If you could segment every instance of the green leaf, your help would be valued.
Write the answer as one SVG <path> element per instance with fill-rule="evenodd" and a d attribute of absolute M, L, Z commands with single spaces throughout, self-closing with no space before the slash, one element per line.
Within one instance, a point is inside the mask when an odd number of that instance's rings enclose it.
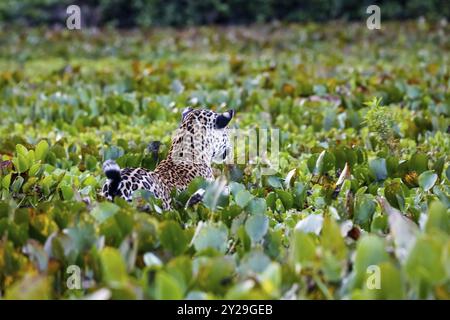
<path fill-rule="evenodd" d="M 242 190 L 238 192 L 235 199 L 237 206 L 238 204 L 241 208 L 245 208 L 250 201 L 254 197 L 249 191 L 245 190 Z"/>
<path fill-rule="evenodd" d="M 233 219 L 239 215 L 242 211 L 242 210 L 243 209 L 236 205 L 232 205 L 222 209 L 220 212 L 221 219 L 227 226 L 231 226 Z"/>
<path fill-rule="evenodd" d="M 318 154 L 312 154 L 307 161 L 307 166 L 310 173 L 314 174 L 317 160 L 319 156 Z"/>
<path fill-rule="evenodd" d="M 331 170 L 335 167 L 336 161 L 335 156 L 331 153 L 325 150 L 320 153 L 320 154 L 317 158 L 312 173 L 316 175 L 321 175 Z"/>
<path fill-rule="evenodd" d="M 192 258 L 189 256 L 184 255 L 182 256 L 176 257 L 170 260 L 166 265 L 165 270 L 176 278 L 180 286 L 184 292 L 186 292 L 189 284 L 194 278 Z"/>
<path fill-rule="evenodd" d="M 440 283 L 444 283 L 445 279 L 447 279 L 446 267 L 445 263 L 447 259 L 444 259 L 444 242 L 437 238 L 435 238 L 430 235 L 424 235 L 417 240 L 414 247 L 410 253 L 405 265 L 405 271 L 410 280 L 414 283 L 420 284 L 420 281 L 429 286 L 432 286 Z"/>
<path fill-rule="evenodd" d="M 401 182 L 397 180 L 398 181 L 394 181 L 385 187 L 384 193 L 386 198 L 392 206 L 402 211 L 404 210 L 405 202 L 405 197 L 402 186 L 401 187 Z"/>
<path fill-rule="evenodd" d="M 79 223 L 78 226 L 67 228 L 64 233 L 68 235 L 70 247 L 77 253 L 89 250 L 94 244 L 96 240 L 96 235 L 97 237 L 96 231 L 93 225 L 84 223 Z"/>
<path fill-rule="evenodd" d="M 64 200 L 70 200 L 72 199 L 74 195 L 74 191 L 72 187 L 68 185 L 61 185 L 60 188 L 63 195 Z"/>
<path fill-rule="evenodd" d="M 390 262 L 384 262 L 379 264 L 381 277 L 380 278 L 381 281 L 380 290 L 371 290 L 371 292 L 375 294 L 374 298 L 379 299 L 384 299 L 391 300 L 398 299 L 396 300 L 404 299 L 405 295 L 405 289 L 403 281 L 402 276 L 399 269 Z"/>
<path fill-rule="evenodd" d="M 261 198 L 256 198 L 252 199 L 247 207 L 248 212 L 252 214 L 265 214 L 267 209 L 267 207 L 265 199 Z"/>
<path fill-rule="evenodd" d="M 339 259 L 345 259 L 347 250 L 345 243 L 340 230 L 339 226 L 334 219 L 328 216 L 324 219 L 323 228 L 321 235 L 321 240 L 322 246 L 325 250 L 329 250 L 333 254 Z"/>
<path fill-rule="evenodd" d="M 316 253 L 315 252 L 316 248 L 313 240 L 311 235 L 305 233 L 297 230 L 295 230 L 291 241 L 290 260 L 294 267 L 299 266 L 305 265 L 309 265 L 315 258 Z"/>
<path fill-rule="evenodd" d="M 292 208 L 294 200 L 292 194 L 289 192 L 282 190 L 278 190 L 280 189 L 276 190 L 276 193 L 281 200 L 285 209 L 288 210 Z"/>
<path fill-rule="evenodd" d="M 155 298 L 158 300 L 179 300 L 183 299 L 184 295 L 176 278 L 164 271 L 159 271 L 155 278 Z"/>
<path fill-rule="evenodd" d="M 421 92 L 419 88 L 417 86 L 407 85 L 406 88 L 406 94 L 408 98 L 412 99 L 416 99 L 420 97 L 421 96 Z"/>
<path fill-rule="evenodd" d="M 251 275 L 255 273 L 260 273 L 264 271 L 271 262 L 270 258 L 266 255 L 265 255 L 263 251 L 255 249 L 246 254 L 241 260 L 239 268 L 239 273 L 245 276 Z"/>
<path fill-rule="evenodd" d="M 10 172 L 9 174 L 3 177 L 2 182 L 2 187 L 5 189 L 9 189 L 9 188 L 11 181 L 12 174 Z"/>
<path fill-rule="evenodd" d="M 36 176 L 40 174 L 43 168 L 41 164 L 40 163 L 36 163 L 30 167 L 28 174 L 32 177 L 32 176 Z"/>
<path fill-rule="evenodd" d="M 124 151 L 122 148 L 114 146 L 111 146 L 104 150 L 104 154 L 103 156 L 104 160 L 108 160 L 110 159 L 114 160 L 124 155 Z"/>
<path fill-rule="evenodd" d="M 382 158 L 377 158 L 370 161 L 369 166 L 377 181 L 381 181 L 385 180 L 388 176 L 386 164 L 386 160 Z"/>
<path fill-rule="evenodd" d="M 267 181 L 269 185 L 270 186 L 275 189 L 279 189 L 283 187 L 282 183 L 279 177 L 275 176 L 269 176 Z"/>
<path fill-rule="evenodd" d="M 119 210 L 120 209 L 116 204 L 109 202 L 101 202 L 92 210 L 91 215 L 98 221 L 96 222 L 102 223 L 112 216 L 116 214 Z"/>
<path fill-rule="evenodd" d="M 372 222 L 370 226 L 370 231 L 374 233 L 377 232 L 386 233 L 388 228 L 388 216 L 384 214 L 379 214 L 375 213 L 373 216 L 373 218 Z"/>
<path fill-rule="evenodd" d="M 29 163 L 26 155 L 18 154 L 18 156 L 12 160 L 16 170 L 20 173 L 22 173 L 28 170 L 29 168 Z"/>
<path fill-rule="evenodd" d="M 239 183 L 232 181 L 229 185 L 230 190 L 234 198 L 235 197 L 236 199 L 237 194 L 241 191 L 245 190 L 245 186 Z"/>
<path fill-rule="evenodd" d="M 3 218 L 7 218 L 9 215 L 11 210 L 9 205 L 6 201 L 0 200 L 0 221 Z M 28 219 L 27 222 L 26 220 L 27 224 L 28 224 Z"/>
<path fill-rule="evenodd" d="M 94 156 L 90 155 L 87 155 L 86 158 L 86 168 L 91 171 L 94 171 L 96 168 L 97 164 L 97 160 Z"/>
<path fill-rule="evenodd" d="M 415 154 L 411 156 L 410 160 L 408 162 L 408 167 L 410 171 L 415 171 L 419 174 L 420 174 L 425 171 L 428 170 L 428 156 L 422 153 L 415 153 Z"/>
<path fill-rule="evenodd" d="M 127 273 L 125 263 L 120 253 L 117 249 L 109 247 L 105 247 L 100 253 L 100 258 L 102 269 L 102 277 L 106 284 L 112 288 L 120 288 L 124 286 L 127 282 Z"/>
<path fill-rule="evenodd" d="M 248 218 L 245 224 L 245 229 L 247 233 L 251 239 L 253 244 L 255 244 L 261 241 L 266 234 L 268 230 L 269 226 L 269 220 L 267 216 L 258 214 L 259 215 L 253 215 Z"/>
<path fill-rule="evenodd" d="M 49 148 L 47 141 L 43 140 L 41 140 L 36 146 L 35 150 L 35 154 L 36 160 L 44 161 L 47 155 Z"/>
<path fill-rule="evenodd" d="M 271 192 L 267 195 L 266 200 L 266 202 L 267 206 L 273 210 L 275 210 L 276 204 L 276 196 L 275 192 Z"/>
<path fill-rule="evenodd" d="M 432 234 L 437 230 L 440 230 L 450 235 L 450 215 L 448 211 L 444 205 L 439 201 L 434 201 L 429 205 L 428 216 L 425 229 L 427 233 Z"/>
<path fill-rule="evenodd" d="M 6 291 L 5 298 L 11 300 L 48 300 L 52 298 L 52 288 L 50 279 L 44 275 L 38 275 L 26 274 L 20 281 L 16 283 Z"/>
<path fill-rule="evenodd" d="M 363 280 L 366 278 L 368 267 L 373 265 L 376 266 L 383 262 L 389 261 L 389 257 L 386 251 L 384 241 L 380 238 L 374 235 L 366 235 L 360 239 L 357 245 L 356 252 L 355 261 L 354 265 L 356 276 L 355 281 L 355 285 L 360 288 L 363 284 Z"/>
<path fill-rule="evenodd" d="M 418 179 L 419 183 L 419 186 L 425 190 L 426 191 L 430 190 L 434 185 L 436 182 L 438 178 L 438 175 L 432 171 L 431 170 L 429 171 L 425 171 L 422 173 L 420 175 Z"/>
<path fill-rule="evenodd" d="M 32 166 L 32 165 L 35 161 L 35 154 L 34 150 L 31 150 L 27 153 L 26 157 L 28 164 L 28 168 Z"/>
<path fill-rule="evenodd" d="M 228 205 L 228 196 L 224 194 L 224 192 L 226 185 L 225 181 L 219 179 L 210 184 L 206 189 L 203 198 L 203 202 L 206 207 L 212 211 L 216 210 L 217 206 L 224 207 Z"/>
<path fill-rule="evenodd" d="M 159 236 L 161 243 L 166 250 L 170 251 L 174 255 L 179 255 L 183 253 L 187 248 L 188 244 L 188 240 L 183 230 L 177 222 L 171 221 L 164 221 L 160 226 L 160 231 Z"/>
<path fill-rule="evenodd" d="M 197 280 L 199 285 L 202 290 L 208 291 L 219 294 L 224 294 L 227 290 L 228 286 L 226 284 L 231 282 L 232 276 L 235 269 L 235 266 L 232 259 L 225 257 L 215 257 L 211 258 L 207 258 L 204 260 L 199 262 L 200 265 L 198 269 L 198 276 Z"/>
<path fill-rule="evenodd" d="M 307 194 L 307 190 L 305 185 L 304 183 L 296 182 L 295 182 L 293 190 L 294 192 L 295 207 L 299 208 L 303 208 L 306 198 Z"/>
<path fill-rule="evenodd" d="M 17 176 L 13 183 L 12 183 L 11 187 L 11 191 L 16 193 L 20 192 L 20 190 L 24 182 L 24 178 L 21 176 Z"/>
<path fill-rule="evenodd" d="M 373 199 L 368 195 L 364 194 L 356 198 L 355 207 L 353 221 L 367 231 L 368 231 L 374 214 L 376 209 L 376 205 Z"/>
<path fill-rule="evenodd" d="M 441 176 L 445 163 L 445 161 L 446 157 L 444 156 L 437 159 L 432 168 L 435 173 L 439 176 Z"/>
<path fill-rule="evenodd" d="M 28 151 L 26 147 L 20 144 L 17 144 L 16 147 L 16 151 L 18 155 L 23 155 L 21 156 L 26 157 L 28 153 Z"/>
<path fill-rule="evenodd" d="M 280 293 L 280 288 L 282 281 L 282 270 L 281 265 L 273 261 L 264 271 L 261 275 L 258 276 L 259 283 L 261 284 L 262 288 L 267 294 L 273 298 L 277 298 Z"/>
<path fill-rule="evenodd" d="M 194 236 L 193 243 L 196 250 L 200 252 L 209 248 L 216 250 L 219 252 L 224 253 L 226 252 L 228 244 L 228 229 L 224 224 L 219 222 L 218 224 L 209 223 L 199 226 L 198 235 Z"/>
<path fill-rule="evenodd" d="M 397 157 L 393 156 L 390 156 L 386 158 L 386 167 L 389 177 L 394 178 L 397 173 L 399 164 L 399 160 Z"/>
<path fill-rule="evenodd" d="M 369 269 L 366 275 L 364 290 L 361 297 L 359 297 L 354 293 L 352 298 L 356 299 L 358 298 L 374 300 L 375 299 L 394 300 L 404 299 L 405 295 L 405 289 L 404 280 L 399 269 L 390 262 L 383 262 L 373 268 Z"/>

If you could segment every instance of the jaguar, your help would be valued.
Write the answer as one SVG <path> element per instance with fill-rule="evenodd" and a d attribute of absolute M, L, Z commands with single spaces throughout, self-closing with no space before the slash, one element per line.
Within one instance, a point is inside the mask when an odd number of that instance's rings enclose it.
<path fill-rule="evenodd" d="M 117 196 L 131 202 L 134 191 L 141 189 L 149 191 L 156 198 L 161 199 L 163 209 L 168 210 L 172 207 L 171 190 L 183 191 L 194 178 L 201 177 L 209 181 L 214 180 L 212 167 L 213 163 L 220 163 L 225 161 L 231 150 L 230 133 L 229 124 L 234 115 L 234 110 L 230 110 L 220 113 L 211 110 L 187 108 L 182 111 L 181 122 L 172 139 L 171 145 L 166 159 L 161 161 L 153 171 L 143 168 L 122 168 L 113 160 L 108 160 L 103 163 L 103 170 L 107 178 L 101 192 L 105 198 L 112 200 Z M 200 190 L 196 193 L 197 201 L 201 200 L 204 190 Z"/>

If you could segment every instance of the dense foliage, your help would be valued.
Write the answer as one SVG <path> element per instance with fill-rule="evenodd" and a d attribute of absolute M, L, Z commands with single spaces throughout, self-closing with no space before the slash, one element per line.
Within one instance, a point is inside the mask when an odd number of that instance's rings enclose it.
<path fill-rule="evenodd" d="M 65 24 L 67 6 L 74 4 L 81 6 L 83 17 L 83 24 L 93 26 L 112 24 L 121 27 L 160 25 L 181 26 L 207 24 L 227 24 L 258 23 L 276 20 L 290 22 L 325 21 L 334 19 L 355 20 L 365 20 L 368 16 L 366 10 L 368 6 L 375 4 L 380 6 L 382 19 L 408 19 L 422 17 L 435 20 L 450 16 L 450 2 L 446 0 L 334 0 L 230 0 L 223 1 L 217 0 L 60 0 L 1 0 L 0 5 L 0 23 L 33 25 L 40 24 Z"/>
<path fill-rule="evenodd" d="M 8 298 L 149 298 L 153 299 L 206 298 L 306 298 L 310 299 L 375 298 L 450 298 L 449 137 L 450 89 L 449 26 L 422 23 L 384 24 L 382 31 L 368 31 L 364 24 L 267 26 L 255 28 L 200 28 L 181 31 L 165 30 L 141 31 L 61 31 L 44 29 L 0 30 L 0 296 Z M 115 159 L 122 166 L 143 166 L 151 169 L 166 156 L 172 134 L 180 121 L 180 111 L 188 105 L 223 110 L 234 108 L 237 114 L 231 125 L 238 129 L 261 128 L 280 129 L 279 169 L 271 176 L 260 175 L 265 164 L 258 158 L 244 165 L 219 165 L 216 170 L 227 178 L 232 194 L 224 196 L 221 182 L 210 185 L 197 179 L 186 192 L 176 195 L 176 209 L 162 213 L 156 200 L 146 193 L 137 194 L 133 203 L 104 201 L 97 193 L 105 178 L 100 169 L 104 159 Z M 198 186 L 207 185 L 204 202 L 186 210 L 183 205 Z M 67 289 L 74 273 L 72 265 L 81 267 L 81 289 Z M 378 266 L 381 277 L 380 289 L 373 289 L 373 269 Z M 161 141 L 160 149 L 147 147 L 153 141 Z"/>

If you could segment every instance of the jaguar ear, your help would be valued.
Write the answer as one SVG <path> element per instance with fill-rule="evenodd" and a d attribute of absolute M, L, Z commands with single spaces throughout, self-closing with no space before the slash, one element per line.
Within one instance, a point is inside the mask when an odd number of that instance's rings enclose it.
<path fill-rule="evenodd" d="M 215 128 L 217 129 L 221 129 L 226 127 L 233 117 L 234 115 L 234 110 L 231 109 L 219 115 L 216 119 L 215 124 Z"/>
<path fill-rule="evenodd" d="M 189 107 L 185 108 L 182 112 L 182 122 L 185 118 L 193 109 Z"/>

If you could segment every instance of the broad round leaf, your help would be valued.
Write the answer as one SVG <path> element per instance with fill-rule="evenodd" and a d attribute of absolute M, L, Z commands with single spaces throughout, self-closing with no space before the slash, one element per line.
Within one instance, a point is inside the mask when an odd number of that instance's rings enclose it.
<path fill-rule="evenodd" d="M 176 255 L 182 254 L 187 248 L 188 244 L 188 240 L 186 236 L 184 231 L 177 222 L 173 221 L 166 221 L 160 225 L 160 230 L 159 237 L 162 245 L 166 249 L 173 254 Z"/>
<path fill-rule="evenodd" d="M 227 248 L 228 233 L 228 229 L 225 225 L 221 223 L 215 224 L 209 223 L 201 227 L 198 233 L 194 238 L 193 243 L 197 251 L 201 251 L 205 250 L 209 248 L 214 249 L 222 253 L 225 253 Z"/>
<path fill-rule="evenodd" d="M 426 171 L 421 174 L 420 175 L 418 179 L 419 183 L 419 186 L 423 188 L 426 191 L 430 190 L 434 185 L 436 182 L 438 178 L 437 174 L 432 171 Z"/>
<path fill-rule="evenodd" d="M 245 229 L 247 233 L 252 241 L 252 243 L 257 243 L 261 241 L 267 232 L 268 230 L 269 224 L 269 220 L 267 216 L 258 214 L 259 215 L 253 215 L 248 218 L 245 224 Z"/>

